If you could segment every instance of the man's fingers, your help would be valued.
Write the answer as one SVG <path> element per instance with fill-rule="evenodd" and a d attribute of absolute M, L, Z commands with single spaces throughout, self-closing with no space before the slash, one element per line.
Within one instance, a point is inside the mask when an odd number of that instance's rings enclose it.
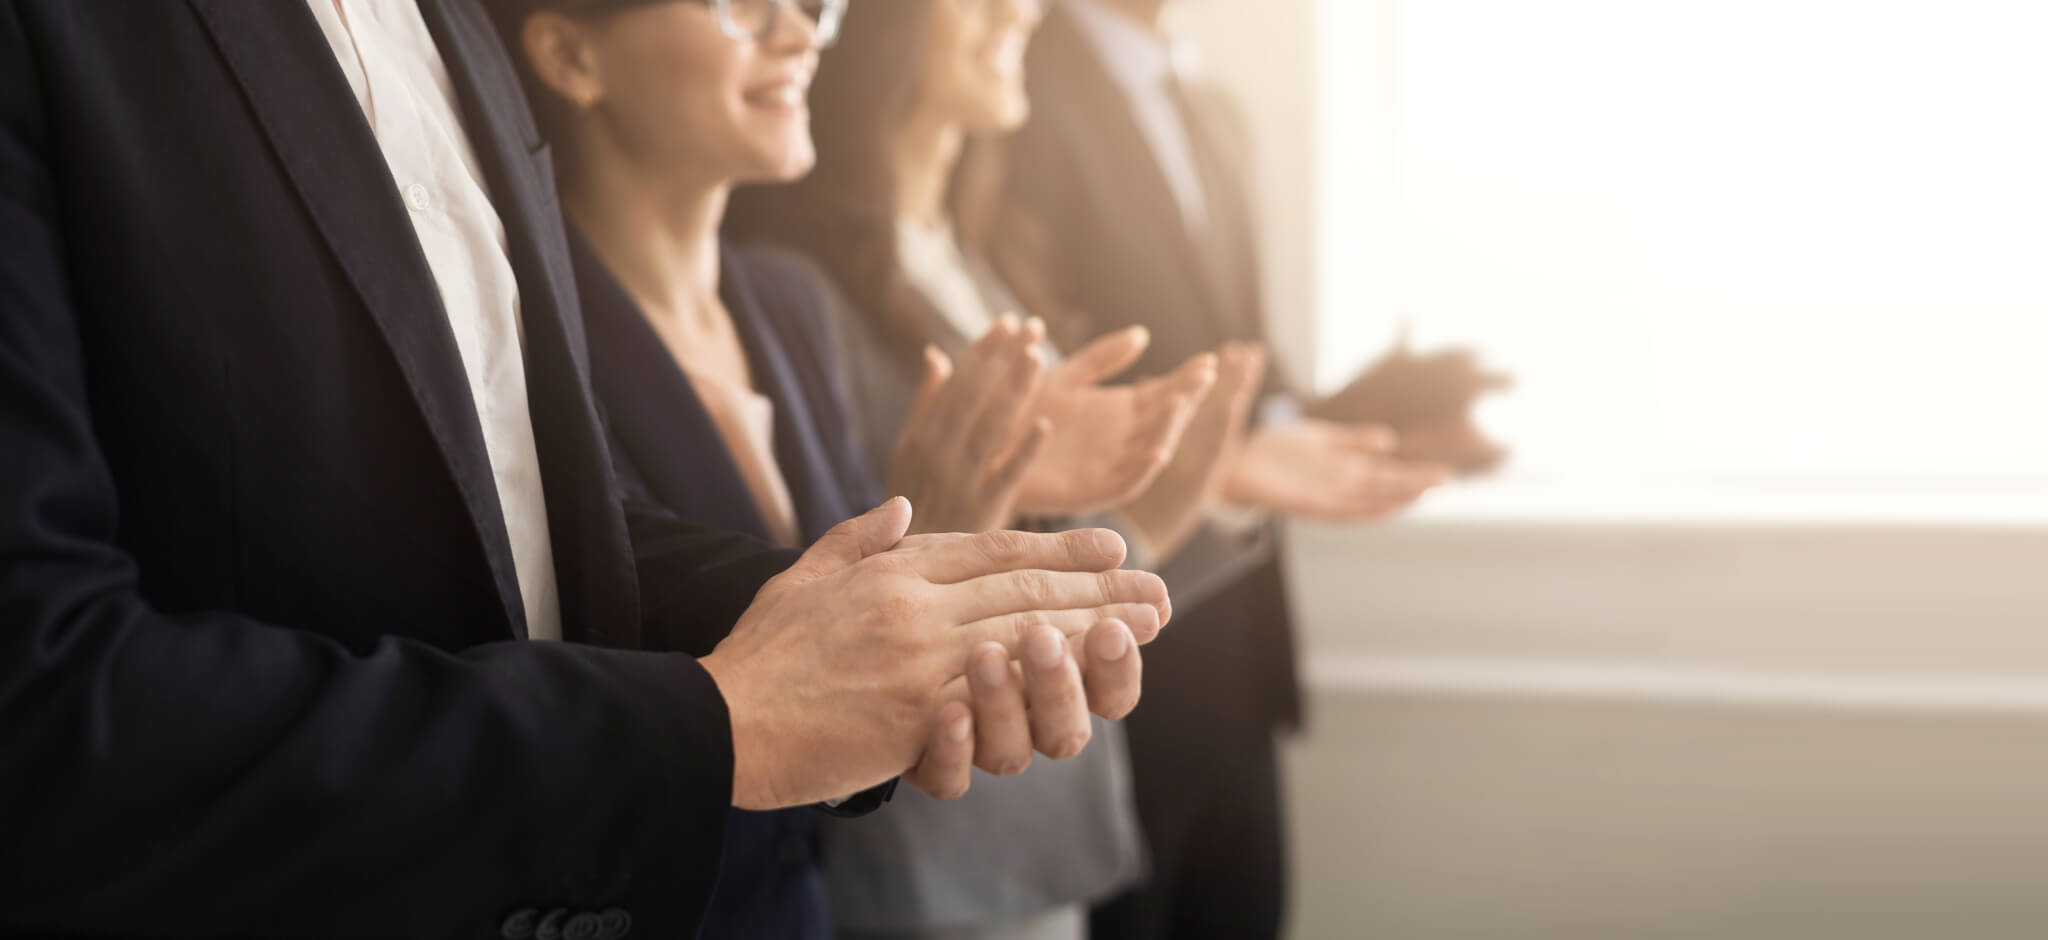
<path fill-rule="evenodd" d="M 813 544 L 794 565 L 776 579 L 795 584 L 816 580 L 849 567 L 867 557 L 888 550 L 904 537 L 912 516 L 912 508 L 906 498 L 894 497 L 867 513 L 836 525 Z"/>
<path fill-rule="evenodd" d="M 1080 529 L 1057 533 L 1029 533 L 1010 530 L 1000 530 L 941 541 L 920 541 L 910 553 L 910 567 L 931 583 L 952 584 L 1000 573 L 1030 569 L 1053 571 L 1105 571 L 1122 563 L 1127 549 L 1120 535 L 1105 529 Z M 1061 606 L 1095 606 L 1087 604 Z"/>
<path fill-rule="evenodd" d="M 1055 611 L 1106 606 L 1116 604 L 1147 604 L 1159 608 L 1164 622 L 1167 591 L 1163 581 L 1150 572 L 1119 569 L 1101 572 L 1071 572 L 1024 570 L 992 575 L 939 589 L 952 595 L 943 600 L 963 624 L 1030 611 Z M 965 637 L 975 642 L 987 640 L 1004 641 L 1003 636 L 983 633 Z"/>
<path fill-rule="evenodd" d="M 1077 755 L 1084 749 L 1092 734 L 1086 688 L 1065 636 L 1053 628 L 1044 626 L 1033 629 L 1026 639 L 1023 651 L 1023 672 L 1030 702 L 1029 727 L 1031 741 L 1038 751 L 1054 759 L 1066 759 Z"/>
<path fill-rule="evenodd" d="M 932 736 L 920 761 L 903 779 L 915 787 L 938 799 L 945 800 L 955 799 L 965 794 L 970 786 L 972 765 L 976 744 L 971 709 L 963 702 L 949 701 L 940 706 Z"/>
<path fill-rule="evenodd" d="M 1059 372 L 1061 384 L 1077 387 L 1099 384 L 1126 370 L 1140 358 L 1149 344 L 1149 333 L 1144 326 L 1133 326 L 1098 338 L 1073 353 L 1061 364 Z"/>
<path fill-rule="evenodd" d="M 1031 611 L 1006 615 L 965 625 L 964 629 L 1013 649 L 1019 648 L 1030 631 L 1037 626 L 1051 625 L 1066 635 L 1077 637 L 1106 620 L 1116 620 L 1128 625 L 1126 629 L 1144 642 L 1149 642 L 1159 634 L 1162 624 L 1161 611 L 1149 603 L 1120 603 L 1091 608 L 1047 611 Z"/>
<path fill-rule="evenodd" d="M 977 730 L 974 764 L 987 772 L 1000 775 L 1011 775 L 1023 772 L 1030 764 L 1033 745 L 1033 722 L 1027 714 L 1025 687 L 1022 678 L 1012 672 L 1008 650 L 1000 644 L 991 642 L 977 647 L 968 662 L 968 677 Z"/>
<path fill-rule="evenodd" d="M 1098 623 L 1083 636 L 1069 640 L 1078 652 L 1090 711 L 1107 719 L 1119 720 L 1127 716 L 1139 703 L 1142 684 L 1142 656 L 1130 629 L 1119 620 L 1107 618 Z"/>

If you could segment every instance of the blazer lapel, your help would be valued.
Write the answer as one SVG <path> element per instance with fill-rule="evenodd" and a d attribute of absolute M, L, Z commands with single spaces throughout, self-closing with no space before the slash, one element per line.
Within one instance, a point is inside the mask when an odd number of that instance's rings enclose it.
<path fill-rule="evenodd" d="M 615 473 L 591 391 L 587 336 L 577 296 L 573 265 L 555 185 L 551 156 L 534 123 L 518 77 L 492 23 L 475 0 L 420 0 L 419 6 L 449 72 L 461 109 L 464 126 L 484 171 L 489 194 L 505 228 L 508 252 L 519 286 L 529 404 L 542 471 L 565 637 L 580 642 L 630 648 L 640 644 L 637 583 L 630 541 L 613 483 Z"/>
<path fill-rule="evenodd" d="M 837 468 L 823 440 L 811 407 L 811 383 L 792 360 L 790 352 L 777 336 L 756 285 L 749 279 L 743 265 L 736 262 L 734 248 L 729 243 L 722 246 L 720 290 L 747 356 L 755 387 L 775 403 L 775 454 L 797 512 L 798 527 L 807 542 L 852 515 L 845 506 Z"/>
<path fill-rule="evenodd" d="M 304 3 L 236 0 L 189 0 L 220 52 L 315 225 L 393 352 L 477 527 L 509 625 L 524 636 L 524 613 L 496 488 L 461 360 L 433 277 L 397 195 L 397 188 L 361 109 Z"/>
<path fill-rule="evenodd" d="M 1105 157 L 1110 178 L 1094 180 L 1097 193 L 1112 195 L 1116 205 L 1143 220 L 1146 232 L 1163 233 L 1179 254 L 1183 270 L 1205 287 L 1199 293 L 1209 319 L 1223 335 L 1232 335 L 1222 287 L 1194 237 L 1151 148 L 1130 110 L 1124 91 L 1108 73 L 1096 48 L 1057 4 L 1048 13 L 1035 42 L 1046 46 L 1045 61 L 1060 63 L 1060 69 L 1044 69 L 1045 81 L 1071 83 L 1074 90 L 1059 97 L 1083 111 L 1087 128 L 1099 139 L 1093 148 Z"/>

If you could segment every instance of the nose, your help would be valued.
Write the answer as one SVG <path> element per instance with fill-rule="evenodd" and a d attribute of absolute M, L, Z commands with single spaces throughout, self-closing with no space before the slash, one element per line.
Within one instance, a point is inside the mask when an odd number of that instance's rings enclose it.
<path fill-rule="evenodd" d="M 810 12 L 805 9 L 803 0 L 776 0 L 776 8 L 771 33 L 762 41 L 765 47 L 778 52 L 797 53 L 811 51 L 820 48 L 818 26 Z"/>

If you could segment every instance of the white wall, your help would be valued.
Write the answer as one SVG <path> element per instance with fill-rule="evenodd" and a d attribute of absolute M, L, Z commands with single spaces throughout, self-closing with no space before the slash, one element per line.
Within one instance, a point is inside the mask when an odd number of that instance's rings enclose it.
<path fill-rule="evenodd" d="M 1363 533 L 1302 528 L 1292 540 L 1312 691 L 1310 732 L 1290 749 L 1297 938 L 1742 938 L 1746 940 L 1992 940 L 2042 936 L 2048 905 L 2038 879 L 2048 868 L 2048 578 L 2048 530 L 2038 526 L 1480 521 L 1421 518 Z"/>

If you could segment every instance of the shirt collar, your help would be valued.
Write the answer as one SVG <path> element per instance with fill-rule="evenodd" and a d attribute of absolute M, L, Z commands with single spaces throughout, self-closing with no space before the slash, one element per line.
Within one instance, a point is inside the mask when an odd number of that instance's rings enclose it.
<path fill-rule="evenodd" d="M 1066 7 L 1077 25 L 1101 58 L 1111 78 L 1128 95 L 1151 95 L 1163 88 L 1176 71 L 1174 51 L 1169 42 L 1155 31 L 1101 0 L 1066 0 Z"/>

